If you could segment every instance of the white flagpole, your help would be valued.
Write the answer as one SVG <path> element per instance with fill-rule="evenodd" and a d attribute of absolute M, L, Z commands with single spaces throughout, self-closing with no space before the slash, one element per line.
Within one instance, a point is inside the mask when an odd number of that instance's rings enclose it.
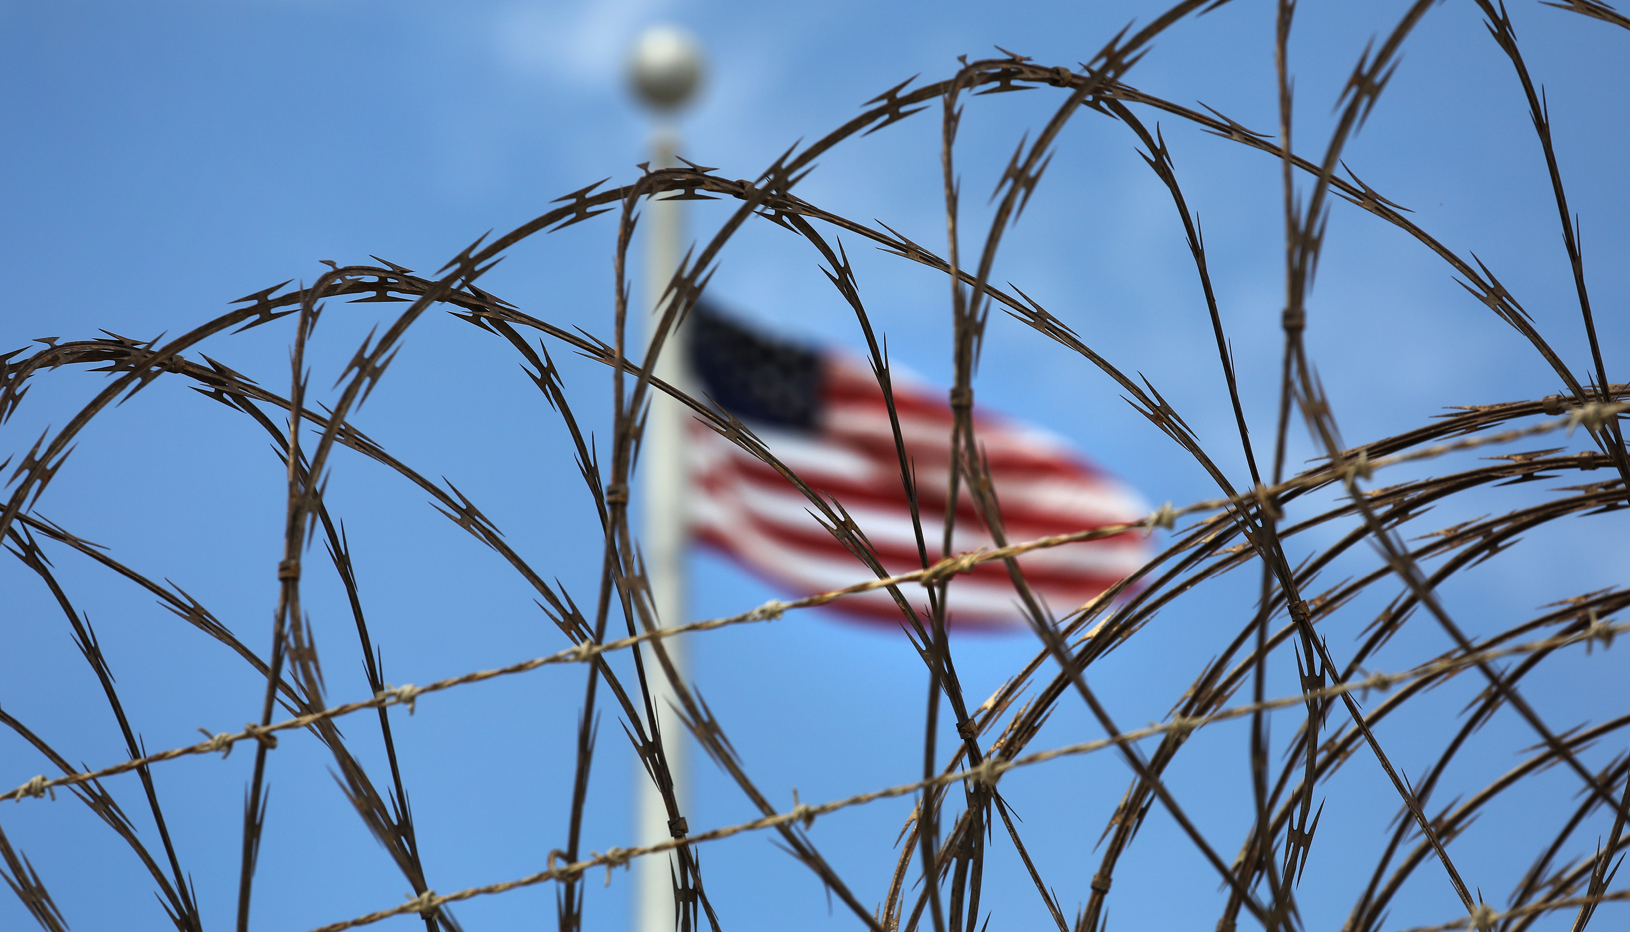
<path fill-rule="evenodd" d="M 653 391 L 639 466 L 644 502 L 643 557 L 659 623 L 669 627 L 684 624 L 684 558 L 689 536 L 687 519 L 686 408 L 662 393 Z M 672 114 L 690 99 L 700 77 L 700 55 L 689 34 L 670 26 L 655 26 L 643 33 L 637 42 L 631 64 L 632 81 L 641 100 L 660 115 L 653 136 L 651 170 L 677 165 L 678 134 Z M 643 207 L 646 257 L 644 285 L 648 334 L 655 328 L 660 301 L 679 263 L 683 226 L 682 202 L 654 199 Z M 634 860 L 634 932 L 672 932 L 676 926 L 670 858 L 646 857 Z M 683 810 L 688 801 L 687 750 L 684 726 L 678 720 L 672 688 L 650 649 L 646 649 L 646 671 L 677 798 Z M 667 808 L 643 766 L 636 764 L 636 844 L 647 846 L 671 837 Z M 691 393 L 684 329 L 669 334 L 653 374 L 685 392 Z M 686 670 L 683 638 L 665 638 L 663 646 L 680 675 Z"/>

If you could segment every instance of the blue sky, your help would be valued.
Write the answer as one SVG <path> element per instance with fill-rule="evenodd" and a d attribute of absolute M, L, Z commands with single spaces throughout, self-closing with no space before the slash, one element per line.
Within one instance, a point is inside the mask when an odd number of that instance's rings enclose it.
<path fill-rule="evenodd" d="M 1157 7 L 1140 2 L 1015 7 L 972 3 L 390 3 L 341 0 L 235 0 L 225 3 L 0 3 L 1 353 L 40 337 L 177 334 L 224 311 L 232 298 L 374 255 L 430 273 L 481 233 L 515 227 L 589 181 L 635 177 L 650 127 L 620 81 L 624 49 L 642 26 L 669 19 L 694 29 L 709 53 L 709 84 L 683 126 L 689 158 L 752 178 L 792 143 L 825 135 L 871 97 L 915 73 L 934 81 L 995 46 L 1072 67 Z M 1455 252 L 1485 260 L 1576 370 L 1587 358 L 1555 210 L 1517 82 L 1469 2 L 1434 7 L 1345 162 Z M 1244 475 L 1198 287 L 1169 201 L 1123 127 L 1085 112 L 1073 121 L 994 275 L 1022 287 L 1121 368 L 1148 376 L 1238 479 Z M 260 651 L 268 642 L 284 496 L 280 466 L 252 423 L 163 382 L 96 421 L 36 510 L 154 577 L 175 580 Z M 1376 219 L 1338 203 L 1310 305 L 1310 346 L 1349 442 L 1421 424 L 1444 406 L 1537 397 L 1560 388 L 1531 348 L 1455 284 L 1445 264 Z M 833 798 L 911 779 L 919 765 L 923 671 L 904 638 L 811 613 L 709 636 L 695 647 L 696 679 L 761 786 L 781 803 Z M 455 319 L 427 317 L 354 422 L 426 476 L 447 476 L 484 509 L 532 563 L 587 603 L 598 575 L 593 516 L 560 427 L 504 346 Z M 444 694 L 395 719 L 432 885 L 441 892 L 532 873 L 561 842 L 581 673 L 548 670 Z M 328 494 L 348 530 L 389 681 L 419 682 L 555 651 L 564 644 L 517 578 L 428 507 L 422 494 L 365 463 L 339 457 Z M 1511 12 L 1535 79 L 1544 81 L 1612 379 L 1623 380 L 1630 278 L 1626 152 L 1625 34 L 1605 24 L 1524 1 Z M 1283 285 L 1278 167 L 1270 159 L 1164 118 L 1161 123 L 1190 203 L 1199 213 L 1254 432 L 1272 434 Z M 136 591 L 63 552 L 58 571 L 98 631 L 134 722 L 150 748 L 177 746 L 256 716 L 260 691 L 248 669 Z M 255 904 L 256 928 L 302 929 L 399 902 L 407 886 L 347 808 L 312 740 L 289 738 L 273 756 L 271 809 Z M 1206 476 L 1122 403 L 1112 383 L 1011 320 L 996 317 L 978 376 L 979 400 L 1066 435 L 1157 503 L 1212 495 Z M 47 592 L 11 560 L 1 570 L 0 702 L 77 762 L 118 761 L 123 746 Z M 1166 33 L 1127 81 L 1188 106 L 1201 101 L 1262 132 L 1275 128 L 1271 3 L 1239 0 Z M 75 803 L 6 806 L 0 824 L 35 863 L 74 928 L 162 928 L 141 868 Z M 944 248 L 936 111 L 837 149 L 799 189 L 808 201 Z M 1169 610 L 1094 675 L 1126 722 L 1161 719 L 1193 674 L 1246 619 L 1254 583 L 1239 573 Z M 1457 613 L 1501 625 L 1547 602 L 1623 580 L 1623 521 L 1607 515 L 1532 534 L 1520 556 L 1493 561 L 1445 595 Z M 711 293 L 786 336 L 860 347 L 859 333 L 810 253 L 778 229 L 759 224 L 726 249 Z M 1067 908 L 1085 897 L 1092 841 L 1128 783 L 1125 765 L 1107 756 L 1061 763 L 1004 781 Z M 520 244 L 482 286 L 538 317 L 608 336 L 614 230 L 610 216 Z M 252 755 L 164 764 L 158 784 L 211 928 L 231 921 L 242 794 Z M 707 847 L 702 860 L 727 926 L 835 929 L 817 882 L 759 835 Z M 1370 36 L 1389 29 L 1404 5 L 1307 3 L 1293 37 L 1298 150 L 1321 152 L 1341 85 Z M 948 293 L 934 274 L 849 242 L 859 280 L 895 359 L 941 384 L 950 376 Z M 1115 923 L 1152 927 L 1214 921 L 1213 882 L 1169 823 L 1151 818 L 1116 886 Z M 973 100 L 962 125 L 966 251 L 989 222 L 985 200 L 1024 130 L 1042 124 L 1058 101 L 1052 89 Z M 824 818 L 812 835 L 868 903 L 880 898 L 906 802 Z M 64 370 L 43 375 L 0 436 L 0 459 L 70 418 L 105 376 Z M 626 845 L 632 758 L 608 715 L 584 845 Z M 318 577 L 307 582 L 332 702 L 366 692 L 338 586 Z M 387 305 L 334 306 L 312 349 L 313 387 L 325 392 Z M 284 392 L 291 326 L 214 339 L 204 352 Z M 1246 773 L 1239 732 L 1219 731 L 1173 779 L 1196 807 Z M 694 617 L 736 612 L 778 594 L 709 555 L 694 564 Z M 1024 636 L 959 641 L 959 669 L 981 699 L 1035 650 Z M 1610 670 L 1601 656 L 1538 690 L 1562 727 L 1594 715 Z M 539 888 L 467 903 L 458 912 L 469 929 L 552 923 L 553 893 Z M 580 415 L 604 434 L 609 388 L 598 368 L 552 346 Z M 1307 897 L 1340 918 L 1353 894 L 1335 841 L 1310 862 Z M 695 827 L 748 818 L 748 804 L 699 759 Z M 991 876 L 999 926 L 1043 918 L 1011 856 Z M 1425 869 L 1394 916 L 1425 922 L 1455 917 L 1449 889 Z M 588 884 L 590 928 L 623 928 L 627 877 Z M 1390 802 L 1355 789 L 1324 831 L 1361 837 Z M 0 736 L 0 786 L 46 767 L 12 736 Z M 1050 746 L 1099 736 L 1067 703 L 1039 741 Z M 1486 870 L 1485 891 L 1506 890 L 1522 866 L 1467 855 Z M 1445 646 L 1425 629 L 1389 656 L 1400 666 Z M 1432 516 L 1422 532 L 1507 506 L 1490 499 Z M 1331 629 L 1339 657 L 1380 600 Z M 1498 773 L 1526 736 L 1507 728 L 1486 767 Z M 1174 897 L 1153 878 L 1160 864 L 1198 880 Z M 377 738 L 357 719 L 346 732 L 377 767 Z M 1209 825 L 1230 851 L 1243 828 L 1222 813 Z M 712 204 L 689 216 L 692 235 L 706 235 L 721 216 Z M 1403 731 L 1388 738 L 1406 758 L 1431 740 Z M 108 784 L 138 820 L 136 784 Z M 2 901 L 0 926 L 29 921 L 15 902 Z M 1470 696 L 1445 690 L 1444 721 Z M 1292 463 L 1314 451 L 1296 430 Z"/>

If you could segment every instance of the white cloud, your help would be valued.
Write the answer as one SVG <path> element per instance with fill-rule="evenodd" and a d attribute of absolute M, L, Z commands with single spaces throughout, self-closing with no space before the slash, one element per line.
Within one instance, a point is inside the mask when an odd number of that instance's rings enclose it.
<path fill-rule="evenodd" d="M 659 20 L 674 4 L 669 0 L 590 0 L 586 2 L 552 2 L 537 0 L 510 5 L 499 13 L 494 25 L 496 45 L 502 60 L 517 71 L 534 74 L 541 73 L 582 84 L 602 84 L 620 77 L 633 39 L 640 29 Z"/>

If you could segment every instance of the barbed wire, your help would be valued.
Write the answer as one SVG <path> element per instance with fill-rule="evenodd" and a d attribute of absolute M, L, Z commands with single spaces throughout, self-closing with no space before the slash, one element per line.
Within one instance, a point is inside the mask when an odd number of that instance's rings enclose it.
<path fill-rule="evenodd" d="M 1523 905 L 1504 911 L 1498 911 L 1484 904 L 1472 914 L 1439 925 L 1411 927 L 1397 932 L 1449 932 L 1453 930 L 1475 928 L 1479 930 L 1488 929 L 1493 930 L 1494 924 L 1503 920 L 1578 907 L 1589 906 L 1606 902 L 1630 900 L 1630 888 L 1621 888 L 1594 895 L 1581 896 Z"/>
<path fill-rule="evenodd" d="M 1606 790 L 1615 770 L 1599 777 L 1584 770 L 1568 748 L 1583 750 L 1587 737 L 1563 731 L 1559 740 L 1516 693 L 1516 683 L 1545 655 L 1579 642 L 1609 648 L 1626 627 L 1604 619 L 1630 602 L 1622 591 L 1600 590 L 1562 603 L 1571 606 L 1478 641 L 1464 638 L 1431 594 L 1450 574 L 1509 547 L 1516 532 L 1602 503 L 1601 512 L 1621 508 L 1630 481 L 1619 418 L 1630 405 L 1608 403 L 1628 387 L 1609 384 L 1586 294 L 1546 120 L 1535 98 L 1502 8 L 1476 0 L 1490 20 L 1490 32 L 1517 66 L 1550 167 L 1596 371 L 1581 381 L 1528 323 L 1528 314 L 1478 259 L 1480 271 L 1403 218 L 1402 209 L 1353 176 L 1352 184 L 1334 176 L 1350 133 L 1374 104 L 1406 35 L 1430 3 L 1420 0 L 1373 56 L 1368 45 L 1348 89 L 1339 128 L 1321 162 L 1296 157 L 1288 130 L 1292 121 L 1285 63 L 1292 3 L 1280 1 L 1281 135 L 1277 143 L 1214 111 L 1207 116 L 1139 92 L 1119 80 L 1149 41 L 1177 18 L 1212 7 L 1208 0 L 1187 0 L 1129 37 L 1122 32 L 1076 74 L 1069 68 L 1043 68 L 1002 49 L 1005 58 L 963 64 L 955 78 L 902 94 L 910 79 L 867 104 L 871 109 L 794 156 L 796 144 L 753 183 L 711 176 L 712 168 L 648 169 L 635 184 L 594 194 L 596 183 L 558 200 L 571 202 L 482 246 L 485 238 L 467 247 L 432 280 L 414 278 L 409 269 L 338 266 L 309 288 L 274 297 L 283 284 L 242 301 L 250 303 L 163 346 L 114 338 L 0 369 L 0 421 L 18 404 L 26 377 L 70 358 L 122 373 L 41 451 L 44 435 L 9 480 L 16 488 L 0 512 L 0 528 L 25 514 L 55 474 L 78 431 L 122 392 L 135 393 L 163 372 L 181 372 L 203 383 L 209 395 L 259 420 L 280 446 L 288 469 L 289 516 L 273 646 L 264 664 L 186 595 L 187 605 L 163 596 L 188 619 L 236 648 L 266 676 L 265 708 L 241 732 L 210 733 L 203 742 L 81 774 L 41 741 L 34 741 L 66 777 L 49 781 L 42 773 L 0 799 L 53 797 L 56 786 L 70 786 L 106 819 L 116 808 L 96 780 L 169 759 L 212 752 L 226 758 L 240 741 L 257 741 L 255 776 L 245 811 L 239 926 L 247 929 L 255 853 L 264 819 L 261 765 L 283 731 L 309 727 L 323 741 L 338 733 L 328 722 L 364 709 L 378 710 L 386 758 L 392 768 L 392 812 L 339 741 L 332 744 L 344 778 L 342 786 L 374 837 L 388 847 L 412 885 L 411 900 L 318 931 L 336 932 L 405 913 L 420 912 L 431 929 L 455 927 L 442 905 L 546 882 L 561 881 L 560 928 L 581 928 L 584 871 L 671 851 L 675 854 L 675 903 L 691 904 L 679 928 L 699 928 L 697 902 L 714 921 L 689 845 L 758 830 L 779 830 L 791 849 L 872 929 L 915 928 L 927 902 L 942 927 L 939 878 L 949 878 L 951 928 L 966 903 L 970 927 L 977 919 L 985 838 L 996 817 L 1007 819 L 994 788 L 1006 771 L 1106 749 L 1123 748 L 1137 775 L 1098 842 L 1111 839 L 1076 927 L 1095 928 L 1116 862 L 1156 798 L 1187 829 L 1188 823 L 1161 783 L 1161 774 L 1190 732 L 1235 718 L 1257 716 L 1251 737 L 1254 822 L 1231 868 L 1195 830 L 1193 841 L 1233 889 L 1218 928 L 1233 928 L 1242 905 L 1274 930 L 1254 895 L 1266 885 L 1275 917 L 1295 915 L 1294 882 L 1299 883 L 1318 817 L 1309 820 L 1314 791 L 1359 746 L 1353 735 L 1361 732 L 1416 821 L 1399 821 L 1353 923 L 1379 928 L 1392 887 L 1376 895 L 1378 883 L 1408 831 L 1419 829 L 1460 894 L 1469 916 L 1411 932 L 1475 927 L 1486 930 L 1496 919 L 1623 898 L 1624 891 L 1603 892 L 1610 855 L 1621 849 L 1624 808 Z M 329 522 L 322 500 L 324 462 L 336 444 L 352 447 L 432 491 L 447 516 L 500 552 L 559 609 L 542 577 L 500 543 L 497 530 L 449 481 L 444 493 L 347 423 L 349 414 L 378 384 L 409 326 L 435 303 L 461 308 L 461 318 L 508 338 L 572 433 L 585 480 L 599 507 L 607 558 L 595 628 L 545 606 L 572 641 L 565 651 L 419 686 L 387 684 L 369 659 L 368 688 L 373 696 L 326 710 L 306 696 L 320 696 L 320 670 L 309 631 L 301 633 L 298 559 L 315 508 Z M 953 456 L 962 442 L 969 457 L 963 472 L 954 472 L 940 553 L 949 554 L 959 512 L 956 485 L 965 476 L 970 497 L 983 502 L 993 547 L 949 555 L 931 565 L 914 498 L 913 517 L 923 569 L 890 576 L 835 498 L 829 511 L 821 497 L 729 416 L 715 417 L 713 409 L 653 376 L 661 348 L 713 272 L 715 258 L 739 225 L 755 215 L 803 234 L 827 262 L 825 271 L 855 310 L 870 342 L 871 328 L 841 242 L 833 251 L 806 219 L 865 237 L 888 252 L 943 272 L 953 285 L 955 386 L 950 390 L 957 426 L 950 432 Z M 733 761 L 728 738 L 659 646 L 652 651 L 685 706 L 679 712 L 703 746 L 755 803 L 758 819 L 690 835 L 675 794 L 655 710 L 662 705 L 637 646 L 663 638 L 783 617 L 788 612 L 887 588 L 911 625 L 914 611 L 897 587 L 919 583 L 929 591 L 936 636 L 914 641 L 931 675 L 923 779 L 812 806 L 793 797 L 790 811 L 776 811 Z M 1064 122 L 1083 108 L 1104 111 L 1140 135 L 1145 162 L 1166 182 L 1182 217 L 1214 326 L 1219 355 L 1254 488 L 1237 490 L 1177 413 L 1146 378 L 1141 385 L 1092 350 L 1059 320 L 1014 286 L 1015 298 L 991 286 L 990 271 L 1007 222 L 1022 211 L 1052 154 Z M 1539 400 L 1468 408 L 1469 416 L 1345 450 L 1302 334 L 1308 325 L 1305 300 L 1322 241 L 1321 199 L 1333 193 L 1403 230 L 1449 263 L 1460 284 L 1533 343 L 1568 391 Z M 1007 544 L 994 499 L 977 492 L 990 470 L 975 465 L 972 379 L 993 299 L 1020 321 L 1093 363 L 1125 391 L 1125 399 L 1205 468 L 1229 497 L 1205 499 L 1180 508 L 1168 503 L 1133 522 Z M 550 852 L 545 872 L 438 896 L 428 886 L 391 738 L 388 706 L 405 705 L 411 715 L 418 698 L 443 690 L 559 664 L 591 663 L 580 717 L 574 793 L 564 849 Z M 666 391 L 781 473 L 810 498 L 812 509 L 832 519 L 830 531 L 879 577 L 792 601 L 772 600 L 746 612 L 673 628 L 656 627 L 648 598 L 652 593 L 629 525 L 629 472 L 644 429 L 642 410 L 649 393 Z M 1451 802 L 1440 820 L 1427 820 L 1420 805 L 1460 747 L 1453 741 L 1416 789 L 1399 779 L 1369 727 L 1412 697 L 1474 666 L 1490 679 L 1464 728 L 1475 731 L 1502 702 L 1522 712 L 1549 749 L 1528 759 L 1525 768 L 1563 761 L 1581 775 L 1592 793 L 1584 806 L 1605 806 L 1620 813 L 1586 897 L 1521 906 L 1503 914 L 1472 899 L 1444 848 L 1464 826 L 1453 821 L 1473 811 Z M 1281 322 L 1286 333 L 1273 477 L 1282 476 L 1290 413 L 1300 409 L 1327 465 L 1274 485 L 1265 485 L 1257 464 L 1195 217 L 1192 222 L 1157 123 L 1150 134 L 1121 102 L 1150 105 L 1282 161 L 1287 215 L 1287 298 Z M 1168 714 L 1170 720 L 1122 733 L 1100 710 L 1085 684 L 1085 668 L 1153 618 L 1169 600 L 1216 575 L 1256 558 L 1264 574 L 1253 621 L 1216 655 Z M 942 166 L 946 175 L 949 248 L 943 260 L 880 223 L 891 237 L 793 196 L 790 189 L 836 143 L 863 130 L 868 133 L 926 108 L 944 104 Z M 539 231 L 564 228 L 620 205 L 613 341 L 580 337 L 524 314 L 474 285 L 508 247 Z M 969 715 L 943 635 L 948 582 L 987 563 L 1007 560 L 1015 594 L 1035 608 L 1030 617 L 1048 648 Z M 1045 130 L 1026 135 L 991 199 L 1003 196 L 977 266 L 960 252 L 953 150 L 963 94 L 1064 87 L 1071 93 Z M 596 684 L 605 683 L 618 701 L 647 774 L 668 808 L 669 830 L 678 837 L 640 848 L 614 848 L 580 857 L 579 840 L 594 743 Z M 738 202 L 732 219 L 680 266 L 638 366 L 625 357 L 630 304 L 624 271 L 638 203 L 679 191 L 679 200 L 726 196 Z M 1035 604 L 1016 558 L 1035 551 L 1141 531 L 1174 530 L 1180 518 L 1209 514 L 1182 530 L 1165 551 L 1109 593 L 1057 616 Z M 923 794 L 917 811 L 895 843 L 903 852 L 884 908 L 861 907 L 795 828 L 812 829 L 817 817 L 881 800 Z M 328 297 L 372 293 L 365 301 L 406 300 L 412 303 L 376 342 L 371 332 L 339 380 L 349 384 L 323 417 L 304 410 L 301 353 L 320 309 Z M 1604 482 L 1563 488 L 1575 494 L 1428 535 L 1443 538 L 1413 552 L 1391 531 L 1434 506 L 1443 496 L 1496 479 L 1532 481 L 1549 469 L 1591 471 L 1612 464 L 1619 476 Z M 208 358 L 209 370 L 181 361 L 180 352 L 201 339 L 242 322 L 244 330 L 299 311 L 293 385 L 285 401 Z M 560 388 L 558 373 L 542 347 L 535 353 L 513 327 L 533 328 L 613 367 L 615 440 L 605 474 L 591 443 L 585 444 Z M 1472 469 L 1442 478 L 1361 489 L 1376 470 L 1583 426 L 1601 450 L 1518 452 L 1505 458 L 1516 465 Z M 1314 626 L 1370 584 L 1391 577 L 1406 589 L 1367 631 L 1363 646 L 1339 667 Z M 1417 607 L 1425 606 L 1455 636 L 1450 655 L 1394 673 L 1368 673 L 1374 655 Z M 1109 737 L 1025 753 L 1073 681 Z M 1559 868 L 1556 877 L 1545 877 L 1551 859 L 1591 809 L 1582 807 L 1507 902 L 1578 891 L 1576 867 Z M 1349 547 L 1367 540 L 1385 552 L 1387 564 L 1312 599 L 1303 599 L 1316 577 Z M 1279 780 L 1270 773 L 1265 713 L 1307 706 L 1307 723 L 1288 748 Z M 1287 557 L 1279 535 L 1289 536 L 1337 519 L 1364 518 L 1339 541 L 1296 563 Z M 1270 647 L 1279 648 L 1296 636 L 1301 693 L 1265 699 Z M 331 555 L 348 589 L 365 655 L 379 656 L 370 645 L 342 533 L 329 528 Z M 985 754 L 978 753 L 985 733 L 1035 684 L 1030 678 L 1051 656 L 1062 672 L 1007 718 L 1006 728 Z M 1300 491 L 1336 484 L 1318 515 L 1278 528 L 1286 502 Z M 170 895 L 176 925 L 200 929 L 178 857 L 163 836 L 179 895 Z M 1341 697 L 1353 720 L 1335 730 L 1322 769 L 1315 764 L 1332 698 Z M 1051 897 L 1010 821 L 1008 831 L 1036 886 L 1063 932 L 1067 929 L 1055 892 Z M 915 914 L 902 925 L 907 870 L 920 846 L 922 891 Z M 943 731 L 942 697 L 962 742 L 941 767 L 934 743 Z M 618 680 L 623 670 L 600 658 L 611 651 L 633 649 L 638 692 Z M 961 782 L 968 784 L 968 804 L 959 815 L 940 823 L 941 809 L 956 794 L 935 792 Z M 630 637 L 605 641 L 605 621 L 619 598 Z M 1351 695 L 1410 684 L 1365 714 Z M 1510 419 L 1544 413 L 1560 419 L 1504 431 L 1479 433 Z M 916 495 L 904 441 L 895 427 L 908 498 Z M 286 435 L 259 406 L 281 406 L 291 412 Z M 1250 704 L 1222 708 L 1255 672 Z M 284 710 L 309 713 L 273 723 L 274 700 L 285 689 Z M 1303 200 L 1292 180 L 1295 168 L 1317 179 Z M 101 655 L 92 637 L 81 634 L 81 648 L 102 673 Z M 887 394 L 887 357 L 873 350 L 879 386 Z M 302 449 L 302 423 L 321 429 L 321 442 Z M 1530 654 L 1496 673 L 1483 665 L 1501 657 Z M 1429 578 L 1417 561 L 1452 553 Z M 1285 817 L 1284 860 L 1279 867 L 1276 812 Z M 156 794 L 147 786 L 151 810 L 162 835 L 165 829 Z M 1147 765 L 1138 741 L 1163 737 Z M 41 555 L 31 541 L 17 538 L 25 563 Z M 1292 622 L 1270 636 L 1270 619 L 1283 610 Z M 1509 647 L 1503 645 L 1547 630 L 1565 633 Z M 126 723 L 108 674 L 106 692 L 122 725 Z M 1394 878 L 1405 878 L 1421 859 L 1402 861 Z M 1599 733 L 1624 727 L 1624 718 L 1599 726 Z M 1242 660 L 1238 652 L 1255 636 L 1256 649 Z M 69 537 L 69 544 L 90 553 L 88 543 Z M 152 871 L 164 890 L 171 888 L 157 867 Z M 1327 673 L 1348 680 L 1326 686 Z"/>
<path fill-rule="evenodd" d="M 1201 500 L 1179 508 L 1167 503 L 1139 520 L 954 555 L 917 571 L 879 578 L 793 600 L 770 600 L 744 613 L 677 626 L 659 628 L 600 644 L 584 641 L 556 653 L 497 668 L 471 672 L 423 685 L 388 686 L 374 696 L 262 726 L 247 724 L 243 731 L 214 733 L 201 728 L 210 740 L 131 759 L 105 768 L 42 781 L 39 776 L 0 797 L 0 801 L 37 797 L 58 786 L 71 786 L 135 770 L 147 765 L 199 754 L 221 753 L 224 759 L 238 742 L 253 740 L 276 747 L 275 733 L 302 728 L 369 709 L 405 704 L 412 714 L 418 696 L 556 665 L 589 662 L 606 653 L 627 649 L 648 641 L 753 622 L 774 621 L 790 610 L 823 606 L 842 598 L 910 582 L 929 585 L 982 564 L 1073 543 L 1101 539 L 1139 530 L 1173 529 L 1176 517 L 1256 505 L 1285 492 L 1326 484 L 1337 479 L 1368 478 L 1375 470 L 1572 428 L 1584 423 L 1600 424 L 1603 419 L 1630 410 L 1630 403 L 1591 403 L 1569 412 L 1566 416 L 1521 428 L 1434 445 L 1406 453 L 1368 460 L 1361 451 L 1343 468 L 1326 468 L 1235 496 Z"/>
<path fill-rule="evenodd" d="M 339 932 L 410 912 L 425 913 L 441 905 L 557 880 L 568 880 L 597 867 L 606 867 L 608 883 L 611 868 L 625 866 L 630 860 L 697 843 L 715 841 L 746 833 L 798 823 L 809 829 L 818 817 L 849 808 L 967 781 L 992 789 L 1004 773 L 1062 758 L 1087 754 L 1173 733 L 1185 736 L 1200 728 L 1262 712 L 1300 706 L 1356 692 L 1385 691 L 1391 687 L 1469 668 L 1490 660 L 1598 641 L 1609 647 L 1617 635 L 1630 629 L 1630 623 L 1612 624 L 1596 619 L 1582 631 L 1430 662 L 1401 673 L 1372 673 L 1354 681 L 1256 703 L 1242 704 L 1202 716 L 1182 717 L 1104 738 L 1062 746 L 1003 761 L 992 754 L 979 765 L 820 804 L 796 804 L 792 810 L 645 846 L 617 848 L 562 866 L 556 866 L 518 879 L 465 889 L 441 896 L 429 891 L 405 904 L 313 929 L 309 932 Z M 1466 928 L 1473 917 L 1468 917 L 1459 923 L 1407 931 L 1420 932 Z M 1491 914 L 1492 918 L 1523 913 L 1517 910 L 1506 914 Z M 1530 906 L 1527 911 L 1562 906 Z M 1592 902 L 1591 898 L 1581 898 L 1574 905 Z"/>

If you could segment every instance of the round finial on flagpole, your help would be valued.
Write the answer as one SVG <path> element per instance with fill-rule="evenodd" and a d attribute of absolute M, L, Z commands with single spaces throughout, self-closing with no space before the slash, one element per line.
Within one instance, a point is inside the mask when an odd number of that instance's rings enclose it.
<path fill-rule="evenodd" d="M 679 110 L 691 99 L 702 78 L 703 66 L 699 44 L 691 33 L 674 25 L 656 25 L 645 30 L 637 39 L 629 63 L 629 77 L 641 101 L 653 109 L 662 112 Z"/>

